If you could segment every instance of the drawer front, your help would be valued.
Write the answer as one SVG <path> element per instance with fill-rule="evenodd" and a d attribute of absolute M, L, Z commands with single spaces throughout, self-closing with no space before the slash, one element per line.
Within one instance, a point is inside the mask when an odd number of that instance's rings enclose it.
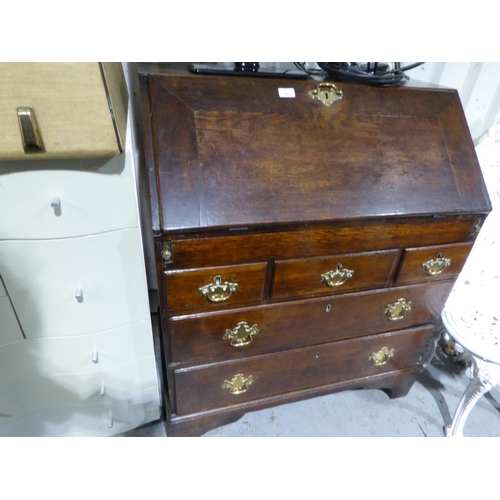
<path fill-rule="evenodd" d="M 399 251 L 394 249 L 388 251 L 372 252 L 353 254 L 345 254 L 309 259 L 300 259 L 276 262 L 272 298 L 277 299 L 284 299 L 302 296 L 338 293 L 357 289 L 370 288 L 383 288 L 389 282 Z"/>
<path fill-rule="evenodd" d="M 95 334 L 67 337 L 39 338 L 19 341 L 0 347 L 0 380 L 5 384 L 14 383 L 19 380 L 40 376 L 46 377 L 73 373 L 90 374 L 110 369 L 149 356 L 153 356 L 154 352 L 150 320 L 137 322 L 112 330 Z"/>
<path fill-rule="evenodd" d="M 262 300 L 265 274 L 267 266 L 266 262 L 247 265 L 218 267 L 192 270 L 167 272 L 165 274 L 168 307 L 170 311 L 200 308 L 208 308 L 247 303 L 258 303 Z"/>
<path fill-rule="evenodd" d="M 65 405 L 47 408 L 13 420 L 4 421 L 0 415 L 0 436 L 5 437 L 100 437 L 113 436 L 130 430 L 160 418 L 157 386 L 128 395 L 119 400 L 109 400 L 83 406 L 75 405 Z"/>
<path fill-rule="evenodd" d="M 403 257 L 402 266 L 397 279 L 397 284 L 406 284 L 450 277 L 458 276 L 472 248 L 473 243 L 462 243 L 460 244 L 435 246 L 423 248 L 412 248 L 406 249 Z"/>
<path fill-rule="evenodd" d="M 138 228 L 79 238 L 35 241 L 0 241 L 0 272 L 26 338 L 74 336 L 105 331 L 150 318 L 146 282 L 143 267 L 143 251 Z"/>
<path fill-rule="evenodd" d="M 137 227 L 138 221 L 132 160 L 127 154 L 106 161 L 88 160 L 62 160 L 37 163 L 38 167 L 34 168 L 34 162 L 18 161 L 15 167 L 10 163 L 0 163 L 0 182 L 3 188 L 0 198 L 0 211 L 3 215 L 0 221 L 0 239 L 43 239 L 72 237 L 105 232 L 118 229 Z"/>
<path fill-rule="evenodd" d="M 30 413 L 53 407 L 64 406 L 83 406 L 121 399 L 127 395 L 144 390 L 149 389 L 157 384 L 157 374 L 154 357 L 150 356 L 112 369 L 91 374 L 77 373 L 46 377 L 38 376 L 21 380 L 11 384 L 0 385 L 0 424 L 13 419 L 21 417 Z"/>
<path fill-rule="evenodd" d="M 324 298 L 304 300 L 291 303 L 266 305 L 257 307 L 238 309 L 230 312 L 201 314 L 189 316 L 178 316 L 170 319 L 168 325 L 170 333 L 170 358 L 173 363 L 186 363 L 195 364 L 212 359 L 229 360 L 247 356 L 345 339 L 366 336 L 376 333 L 392 331 L 432 322 L 438 318 L 453 285 L 452 280 L 431 283 Z M 396 304 L 401 297 L 405 299 L 411 308 L 401 319 L 391 320 L 386 313 L 387 306 Z"/>
<path fill-rule="evenodd" d="M 24 337 L 14 310 L 8 296 L 0 297 L 0 346 L 14 342 L 22 341 Z M 0 285 L 1 287 L 1 280 Z"/>
<path fill-rule="evenodd" d="M 177 401 L 177 411 L 179 415 L 237 404 L 311 388 L 325 386 L 413 366 L 418 363 L 419 357 L 430 337 L 433 326 L 424 327 L 367 337 L 362 339 L 344 341 L 292 350 L 272 355 L 266 355 L 214 365 L 175 371 L 175 378 Z"/>

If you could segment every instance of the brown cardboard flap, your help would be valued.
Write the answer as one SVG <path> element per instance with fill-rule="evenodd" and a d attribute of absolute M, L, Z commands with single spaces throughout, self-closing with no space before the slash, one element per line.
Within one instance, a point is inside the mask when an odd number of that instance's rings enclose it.
<path fill-rule="evenodd" d="M 120 63 L 104 63 L 101 68 L 100 63 L 0 63 L 0 135 L 3 139 L 0 143 L 0 160 L 67 158 L 106 157 L 120 154 L 124 148 L 128 99 L 123 71 Z M 18 107 L 30 107 L 34 110 L 44 152 L 30 154 L 25 152 L 17 111 Z"/>

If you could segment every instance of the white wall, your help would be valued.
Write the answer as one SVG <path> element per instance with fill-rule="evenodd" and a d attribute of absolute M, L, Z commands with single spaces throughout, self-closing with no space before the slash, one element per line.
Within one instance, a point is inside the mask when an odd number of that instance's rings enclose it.
<path fill-rule="evenodd" d="M 457 89 L 459 93 L 473 139 L 476 144 L 489 128 L 500 122 L 500 63 L 490 62 L 486 63 L 480 62 L 455 62 L 451 63 L 441 62 L 428 62 L 423 65 L 407 72 L 408 76 L 417 80 Z"/>

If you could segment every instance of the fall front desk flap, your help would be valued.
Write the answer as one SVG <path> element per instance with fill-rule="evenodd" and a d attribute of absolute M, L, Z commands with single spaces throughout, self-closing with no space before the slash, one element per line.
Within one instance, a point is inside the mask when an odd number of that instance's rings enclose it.
<path fill-rule="evenodd" d="M 293 223 L 350 218 L 488 212 L 490 207 L 485 187 L 458 94 L 455 90 L 411 88 L 378 88 L 345 83 L 327 84 L 311 80 L 304 81 L 192 75 L 151 74 L 141 82 L 150 104 L 153 141 L 150 148 L 155 161 L 160 230 L 165 231 Z"/>

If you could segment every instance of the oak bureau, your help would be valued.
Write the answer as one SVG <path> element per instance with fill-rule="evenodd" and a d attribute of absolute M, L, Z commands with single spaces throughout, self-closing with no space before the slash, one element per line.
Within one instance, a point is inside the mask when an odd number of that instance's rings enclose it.
<path fill-rule="evenodd" d="M 163 390 L 167 436 L 199 435 L 244 416 L 245 412 L 347 389 L 380 388 L 391 397 L 404 396 L 433 355 L 440 312 L 491 207 L 457 91 L 416 87 L 383 88 L 322 81 L 198 75 L 159 64 L 140 67 L 146 161 L 148 170 L 162 331 Z"/>

